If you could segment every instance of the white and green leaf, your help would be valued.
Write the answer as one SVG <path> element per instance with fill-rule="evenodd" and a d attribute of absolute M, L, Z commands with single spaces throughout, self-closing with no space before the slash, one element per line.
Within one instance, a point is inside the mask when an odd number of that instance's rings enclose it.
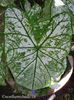
<path fill-rule="evenodd" d="M 62 0 L 65 4 L 66 5 L 68 10 L 69 10 L 69 14 L 71 18 L 72 24 L 72 30 L 74 35 L 74 0 Z"/>
<path fill-rule="evenodd" d="M 14 77 L 16 82 L 22 86 L 23 86 L 29 89 L 34 90 L 39 89 L 50 86 L 54 83 L 60 80 L 60 78 L 64 71 L 67 66 L 66 57 L 68 54 L 70 50 L 71 34 L 72 36 L 71 28 L 71 24 L 70 19 L 67 13 L 62 11 L 63 12 L 57 13 L 56 11 L 56 14 L 52 15 L 51 19 L 50 20 L 48 19 L 41 18 L 40 14 L 41 10 L 41 6 L 40 8 L 37 4 L 36 6 L 33 6 L 33 7 L 30 11 L 26 13 L 15 7 L 10 7 L 6 9 L 5 14 L 5 32 L 4 30 L 5 38 L 5 54 L 7 55 L 6 60 L 6 62 L 12 73 Z"/>
<path fill-rule="evenodd" d="M 6 85 L 5 80 L 6 75 L 5 74 L 5 67 L 3 61 L 2 62 L 3 56 L 2 57 L 3 53 L 3 44 L 1 42 L 1 36 L 0 39 L 0 85 Z"/>

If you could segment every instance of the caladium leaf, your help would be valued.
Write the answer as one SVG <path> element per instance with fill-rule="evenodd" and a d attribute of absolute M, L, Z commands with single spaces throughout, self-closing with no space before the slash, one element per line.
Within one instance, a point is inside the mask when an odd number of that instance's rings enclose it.
<path fill-rule="evenodd" d="M 69 9 L 69 13 L 71 18 L 72 24 L 72 26 L 73 30 L 72 28 L 73 32 L 74 35 L 74 0 L 61 0 L 66 4 L 68 11 Z"/>
<path fill-rule="evenodd" d="M 2 59 L 3 59 L 4 56 L 2 56 L 3 54 L 3 45 L 1 35 L 0 33 L 0 85 L 6 85 L 5 80 L 6 75 L 5 74 L 5 67 Z"/>
<path fill-rule="evenodd" d="M 40 15 L 41 11 L 41 7 L 37 5 L 36 5 L 28 12 L 24 12 L 19 9 L 15 7 L 8 7 L 5 12 L 5 32 L 4 30 L 5 38 L 5 46 L 6 62 L 12 73 L 16 82 L 22 86 L 23 86 L 29 89 L 34 90 L 39 89 L 50 86 L 51 85 L 59 80 L 67 65 L 66 64 L 66 57 L 68 54 L 70 50 L 71 32 L 71 26 L 70 19 L 67 13 L 65 12 L 56 13 L 53 15 L 52 16 L 50 20 L 47 20 L 43 18 L 42 19 Z"/>
<path fill-rule="evenodd" d="M 10 4 L 13 4 L 14 0 L 0 0 L 0 5 L 5 7 L 6 6 Z"/>
<path fill-rule="evenodd" d="M 73 13 L 74 15 L 74 0 L 62 0 L 68 7 Z"/>
<path fill-rule="evenodd" d="M 25 2 L 24 7 L 27 12 L 31 9 L 31 5 L 29 1 L 27 0 L 25 0 Z"/>

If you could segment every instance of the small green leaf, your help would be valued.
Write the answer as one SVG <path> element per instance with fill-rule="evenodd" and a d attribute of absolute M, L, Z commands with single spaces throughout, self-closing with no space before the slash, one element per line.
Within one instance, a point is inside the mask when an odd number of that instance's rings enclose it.
<path fill-rule="evenodd" d="M 46 19 L 50 19 L 51 15 L 51 9 L 53 1 L 51 0 L 45 0 L 45 8 L 44 6 L 42 16 Z M 46 17 L 46 15 L 47 15 L 47 16 Z"/>
<path fill-rule="evenodd" d="M 4 7 L 10 4 L 13 4 L 14 2 L 14 0 L 0 0 L 0 5 Z"/>

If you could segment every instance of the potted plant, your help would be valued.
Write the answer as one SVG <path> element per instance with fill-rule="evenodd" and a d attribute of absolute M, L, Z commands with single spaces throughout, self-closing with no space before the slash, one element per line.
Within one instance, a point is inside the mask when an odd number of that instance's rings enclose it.
<path fill-rule="evenodd" d="M 68 9 L 64 3 L 60 0 L 50 0 L 43 1 L 39 3 L 41 1 L 35 0 L 37 1 L 23 0 L 10 0 L 12 1 L 6 0 L 2 1 L 0 1 L 0 5 L 4 7 L 3 14 L 3 20 L 2 25 L 3 28 L 0 33 L 0 40 L 1 38 L 0 45 L 0 84 L 2 85 L 6 85 L 5 80 L 15 89 L 15 92 L 19 92 L 25 95 L 25 96 L 34 97 L 42 96 L 53 92 L 54 90 L 49 88 L 53 87 L 53 85 L 60 81 L 60 79 L 62 75 L 66 69 L 67 65 L 67 57 L 70 51 L 72 35 L 73 33 L 73 25 L 70 14 L 70 9 Z M 70 73 L 71 76 L 71 74 L 73 70 L 73 68 Z"/>

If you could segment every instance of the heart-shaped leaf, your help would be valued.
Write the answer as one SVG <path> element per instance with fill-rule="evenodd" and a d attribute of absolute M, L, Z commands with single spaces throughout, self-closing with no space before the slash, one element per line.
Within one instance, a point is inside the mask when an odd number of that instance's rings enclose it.
<path fill-rule="evenodd" d="M 38 5 L 34 5 L 32 9 L 28 12 L 24 12 L 19 9 L 15 7 L 10 7 L 6 9 L 5 14 L 5 30 L 4 35 L 5 33 L 5 48 L 6 58 L 6 62 L 12 73 L 14 77 L 14 78 L 18 84 L 32 90 L 39 89 L 50 86 L 51 85 L 59 80 L 66 67 L 66 57 L 68 54 L 70 50 L 70 46 L 71 36 L 72 35 L 71 30 L 71 26 L 70 19 L 67 13 L 63 11 L 56 12 L 54 15 L 52 10 L 52 15 L 50 19 L 42 18 L 41 15 L 41 7 Z M 58 9 L 56 7 L 52 9 Z"/>

